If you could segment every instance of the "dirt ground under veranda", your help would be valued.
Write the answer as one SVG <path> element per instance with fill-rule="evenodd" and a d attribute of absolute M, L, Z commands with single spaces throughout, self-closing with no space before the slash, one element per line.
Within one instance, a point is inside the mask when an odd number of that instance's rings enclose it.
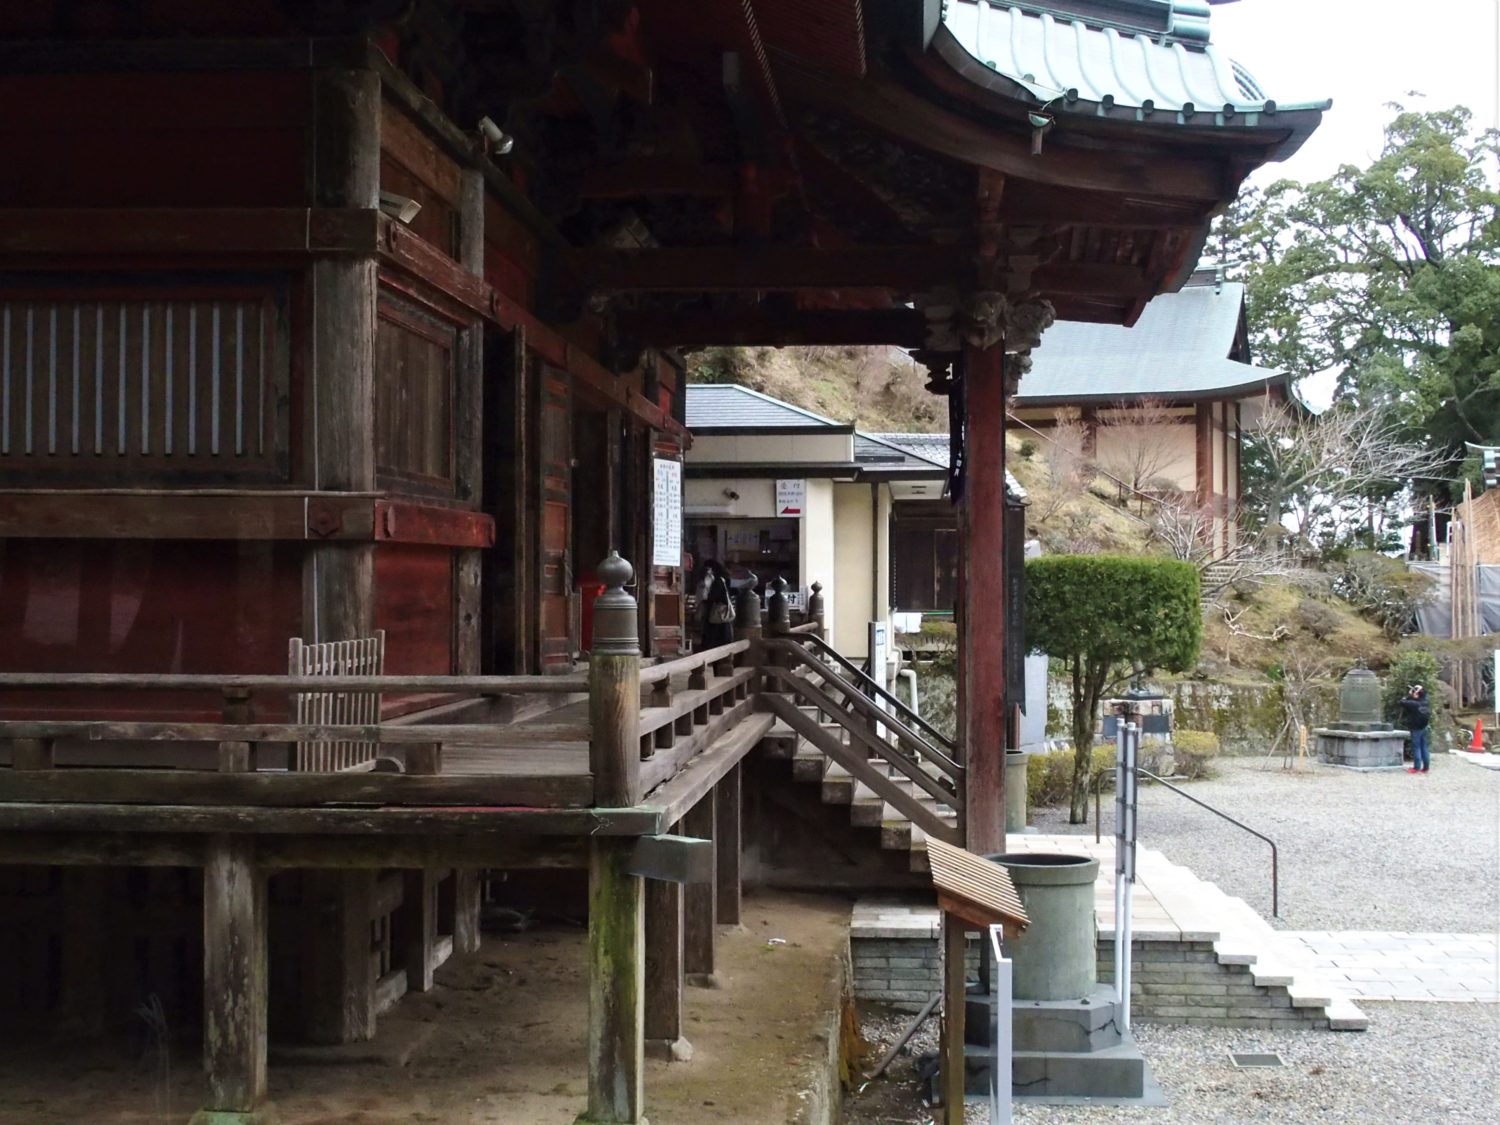
<path fill-rule="evenodd" d="M 571 1125 L 586 1101 L 586 985 L 583 930 L 557 926 L 513 935 L 487 935 L 480 953 L 454 958 L 439 971 L 433 992 L 408 996 L 383 1018 L 376 1042 L 357 1049 L 366 1061 L 328 1062 L 328 1052 L 289 1062 L 273 1047 L 269 1078 L 271 1104 L 281 1125 L 405 1125 L 409 1123 Z M 742 927 L 720 929 L 715 989 L 687 988 L 684 1025 L 695 1056 L 687 1063 L 647 1059 L 646 1111 L 653 1125 L 698 1125 L 706 1122 L 781 1125 L 791 1119 L 829 1060 L 828 1034 L 837 1016 L 839 965 L 847 950 L 848 901 L 826 897 L 767 892 L 746 895 Z M 9 1125 L 180 1125 L 200 1103 L 201 1076 L 197 1040 L 175 1041 L 166 1057 L 141 1036 L 126 1042 L 0 1044 L 0 1124 Z"/>

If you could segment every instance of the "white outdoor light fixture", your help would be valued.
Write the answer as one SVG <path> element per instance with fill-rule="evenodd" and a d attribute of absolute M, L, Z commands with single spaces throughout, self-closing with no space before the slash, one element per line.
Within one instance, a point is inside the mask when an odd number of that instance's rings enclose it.
<path fill-rule="evenodd" d="M 512 135 L 506 134 L 489 116 L 482 116 L 477 126 L 480 132 L 489 144 L 490 151 L 497 155 L 508 155 L 514 147 L 515 139 Z"/>
<path fill-rule="evenodd" d="M 410 224 L 421 209 L 421 204 L 415 199 L 381 189 L 379 193 L 379 207 L 382 212 L 393 217 L 403 224 Z"/>

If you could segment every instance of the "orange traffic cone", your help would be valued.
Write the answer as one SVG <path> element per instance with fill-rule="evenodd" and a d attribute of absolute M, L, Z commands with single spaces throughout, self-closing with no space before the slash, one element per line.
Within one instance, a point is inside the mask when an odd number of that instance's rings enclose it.
<path fill-rule="evenodd" d="M 1476 723 L 1470 745 L 1466 748 L 1470 752 L 1483 752 L 1484 748 L 1482 734 L 1482 719 L 1476 719 Z"/>

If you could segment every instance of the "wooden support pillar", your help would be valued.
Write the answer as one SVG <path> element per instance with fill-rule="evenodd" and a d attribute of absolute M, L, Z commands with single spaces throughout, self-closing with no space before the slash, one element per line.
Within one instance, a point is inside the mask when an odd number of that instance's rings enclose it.
<path fill-rule="evenodd" d="M 401 906 L 396 916 L 396 954 L 407 975 L 407 991 L 428 992 L 433 986 L 433 964 L 438 928 L 435 873 L 427 869 L 403 871 L 404 892 Z"/>
<path fill-rule="evenodd" d="M 207 1083 L 206 1102 L 194 1120 L 219 1125 L 226 1122 L 254 1122 L 266 1097 L 267 1008 L 267 907 L 265 874 L 255 866 L 254 840 L 247 836 L 220 836 L 208 840 L 204 873 L 204 1054 Z"/>
<path fill-rule="evenodd" d="M 461 868 L 454 871 L 452 878 L 446 881 L 444 893 L 440 903 L 442 919 L 453 938 L 455 954 L 476 953 L 481 945 L 480 917 L 482 886 L 481 871 Z"/>
<path fill-rule="evenodd" d="M 964 1050 L 966 1011 L 965 965 L 966 941 L 964 920 L 945 910 L 942 915 L 943 949 L 943 1017 L 941 1029 L 940 1059 L 943 1108 L 942 1125 L 964 1125 L 964 1091 L 965 1085 Z"/>
<path fill-rule="evenodd" d="M 684 967 L 688 984 L 700 987 L 714 987 L 715 945 L 717 921 L 717 888 L 714 882 L 687 884 L 684 889 Z M 682 818 L 682 835 L 715 841 L 717 804 L 714 792 L 710 791 Z"/>
<path fill-rule="evenodd" d="M 716 813 L 715 834 L 716 864 L 716 906 L 718 923 L 725 925 L 740 925 L 742 888 L 741 879 L 742 847 L 741 818 L 741 766 L 737 763 L 720 781 L 715 788 Z"/>
<path fill-rule="evenodd" d="M 588 1106 L 582 1121 L 595 1125 L 634 1125 L 644 1120 L 644 880 L 626 871 L 635 841 L 624 837 L 596 837 L 589 842 L 589 953 Z"/>
<path fill-rule="evenodd" d="M 303 946 L 300 962 L 304 1038 L 314 1044 L 336 1044 L 368 1040 L 374 1036 L 376 1020 L 372 955 L 372 922 L 376 876 L 370 871 L 307 870 L 303 874 Z"/>
<path fill-rule="evenodd" d="M 1005 493 L 1005 392 L 1003 345 L 982 349 L 967 347 L 963 355 L 964 435 L 964 492 L 961 513 L 961 576 L 959 643 L 962 665 L 960 683 L 960 735 L 965 757 L 965 825 L 967 849 L 980 854 L 1002 852 L 1005 848 L 1003 774 L 1005 742 L 1005 606 L 1004 555 Z"/>
<path fill-rule="evenodd" d="M 483 431 L 484 427 L 484 325 L 476 319 L 461 332 L 457 358 L 453 428 L 455 495 L 460 502 L 481 507 L 484 471 Z M 482 672 L 481 624 L 483 552 L 471 549 L 455 552 L 455 596 L 456 600 L 455 671 L 468 676 Z M 458 258 L 464 269 L 480 278 L 484 272 L 484 180 L 478 169 L 462 169 L 460 176 L 460 202 L 458 218 Z"/>
<path fill-rule="evenodd" d="M 644 1034 L 647 1048 L 656 1057 L 684 1061 L 692 1058 L 692 1048 L 683 1034 L 682 999 L 684 980 L 684 888 L 680 883 L 649 879 L 645 882 L 645 982 Z"/>

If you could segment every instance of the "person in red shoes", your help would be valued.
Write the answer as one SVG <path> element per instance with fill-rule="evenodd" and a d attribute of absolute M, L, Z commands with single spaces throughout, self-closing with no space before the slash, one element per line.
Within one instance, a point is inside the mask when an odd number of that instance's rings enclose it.
<path fill-rule="evenodd" d="M 1407 695 L 1401 701 L 1402 722 L 1411 733 L 1412 764 L 1407 773 L 1427 773 L 1430 765 L 1429 740 L 1429 727 L 1431 716 L 1431 705 L 1423 685 L 1416 684 L 1411 686 Z"/>

